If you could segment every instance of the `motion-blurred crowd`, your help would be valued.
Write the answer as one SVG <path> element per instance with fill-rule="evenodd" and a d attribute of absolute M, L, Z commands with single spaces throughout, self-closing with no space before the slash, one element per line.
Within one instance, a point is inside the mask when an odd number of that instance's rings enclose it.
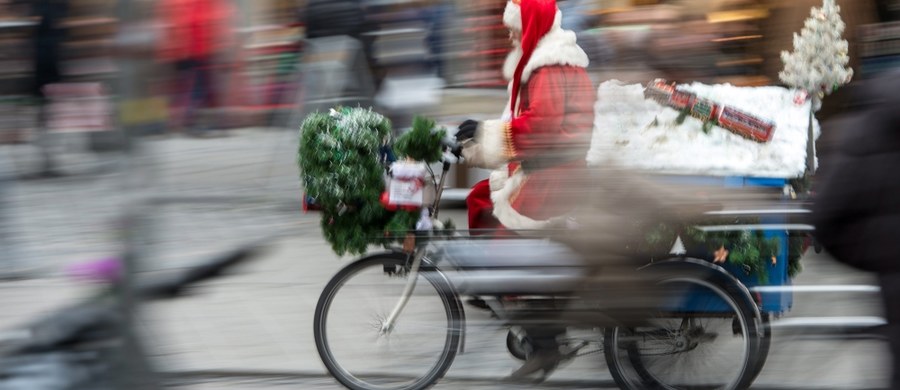
<path fill-rule="evenodd" d="M 499 65 L 510 44 L 497 15 L 505 2 L 498 0 L 459 1 L 455 0 L 170 0 L 152 2 L 136 0 L 5 0 L 0 3 L 0 73 L 6 81 L 1 94 L 43 96 L 42 87 L 51 83 L 94 81 L 107 82 L 116 75 L 115 56 L 128 49 L 113 45 L 128 27 L 117 23 L 119 5 L 130 2 L 144 8 L 154 42 L 147 59 L 158 63 L 151 88 L 167 95 L 172 110 L 168 118 L 173 129 L 202 134 L 207 128 L 228 126 L 197 115 L 209 107 L 270 108 L 299 100 L 301 80 L 297 74 L 306 39 L 344 35 L 360 40 L 377 91 L 392 74 L 435 74 L 445 86 L 503 86 Z M 599 79 L 617 78 L 643 82 L 653 75 L 677 81 L 730 82 L 743 85 L 777 84 L 778 52 L 790 47 L 793 32 L 799 30 L 810 6 L 818 5 L 818 1 L 708 0 L 559 0 L 564 28 L 578 33 L 578 41 L 591 58 L 591 70 Z M 892 0 L 839 1 L 847 28 L 846 38 L 851 42 L 852 65 L 860 67 L 863 55 L 858 38 L 859 26 L 897 19 L 900 7 Z M 3 138 L 16 138 L 16 134 L 6 131 Z"/>

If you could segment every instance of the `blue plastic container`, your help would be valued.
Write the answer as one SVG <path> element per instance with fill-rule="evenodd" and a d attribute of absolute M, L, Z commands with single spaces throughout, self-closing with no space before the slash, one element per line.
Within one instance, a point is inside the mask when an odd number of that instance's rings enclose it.
<path fill-rule="evenodd" d="M 757 276 L 749 274 L 741 267 L 726 262 L 722 267 L 736 277 L 749 288 L 760 286 L 786 286 L 792 284 L 788 274 L 789 235 L 786 230 L 766 230 L 763 234 L 767 237 L 776 239 L 778 243 L 777 262 L 773 265 L 767 265 L 768 279 L 765 283 L 760 283 Z M 662 180 L 679 184 L 713 186 L 721 186 L 727 188 L 764 187 L 782 189 L 789 182 L 785 179 L 768 178 L 733 177 L 678 176 L 664 176 Z M 792 307 L 793 299 L 792 293 L 783 291 L 781 292 L 772 292 L 752 293 L 760 303 L 760 311 L 776 314 L 780 314 L 787 311 Z M 715 297 L 709 297 L 707 293 L 699 294 L 695 293 L 688 296 L 678 304 L 684 310 L 689 311 L 706 310 L 726 310 L 725 303 Z M 771 215 L 759 216 L 761 224 L 783 224 L 787 222 L 784 216 Z M 712 302 L 718 300 L 718 303 Z"/>

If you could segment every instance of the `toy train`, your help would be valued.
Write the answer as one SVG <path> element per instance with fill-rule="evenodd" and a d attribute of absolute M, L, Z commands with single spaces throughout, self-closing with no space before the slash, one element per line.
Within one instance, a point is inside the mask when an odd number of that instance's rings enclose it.
<path fill-rule="evenodd" d="M 660 104 L 681 111 L 687 111 L 692 116 L 706 122 L 712 121 L 721 127 L 746 138 L 759 142 L 769 142 L 773 136 L 775 125 L 771 122 L 731 107 L 719 104 L 710 100 L 697 97 L 694 93 L 678 88 L 674 83 L 670 84 L 662 79 L 657 79 L 647 85 L 644 95 L 648 99 L 656 101 Z"/>

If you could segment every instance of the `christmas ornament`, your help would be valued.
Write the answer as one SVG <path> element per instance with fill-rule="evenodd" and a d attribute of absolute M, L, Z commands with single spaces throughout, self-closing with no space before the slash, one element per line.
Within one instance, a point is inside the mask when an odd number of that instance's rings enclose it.
<path fill-rule="evenodd" d="M 417 222 L 415 227 L 417 231 L 427 231 L 431 230 L 434 226 L 431 216 L 431 211 L 427 208 L 423 208 L 420 212 L 420 217 Z"/>
<path fill-rule="evenodd" d="M 796 93 L 793 100 L 794 104 L 799 106 L 805 104 L 808 99 L 809 99 L 809 95 L 808 92 L 801 90 Z"/>
<path fill-rule="evenodd" d="M 716 263 L 723 263 L 727 260 L 729 252 L 730 251 L 726 250 L 724 245 L 722 245 L 719 249 L 714 252 L 714 258 L 713 262 Z"/>
<path fill-rule="evenodd" d="M 380 198 L 380 202 L 383 207 L 387 210 L 390 211 L 395 211 L 399 209 L 398 205 L 392 204 L 391 205 L 389 194 L 386 190 L 385 192 L 383 192 Z"/>

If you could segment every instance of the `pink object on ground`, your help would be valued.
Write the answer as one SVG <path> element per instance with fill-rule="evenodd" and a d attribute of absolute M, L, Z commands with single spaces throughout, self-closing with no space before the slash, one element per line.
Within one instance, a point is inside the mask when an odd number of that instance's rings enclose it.
<path fill-rule="evenodd" d="M 95 282 L 112 283 L 117 281 L 121 278 L 122 270 L 122 265 L 120 259 L 116 258 L 109 258 L 88 262 L 75 264 L 67 268 L 67 274 L 71 277 L 78 279 Z"/>

